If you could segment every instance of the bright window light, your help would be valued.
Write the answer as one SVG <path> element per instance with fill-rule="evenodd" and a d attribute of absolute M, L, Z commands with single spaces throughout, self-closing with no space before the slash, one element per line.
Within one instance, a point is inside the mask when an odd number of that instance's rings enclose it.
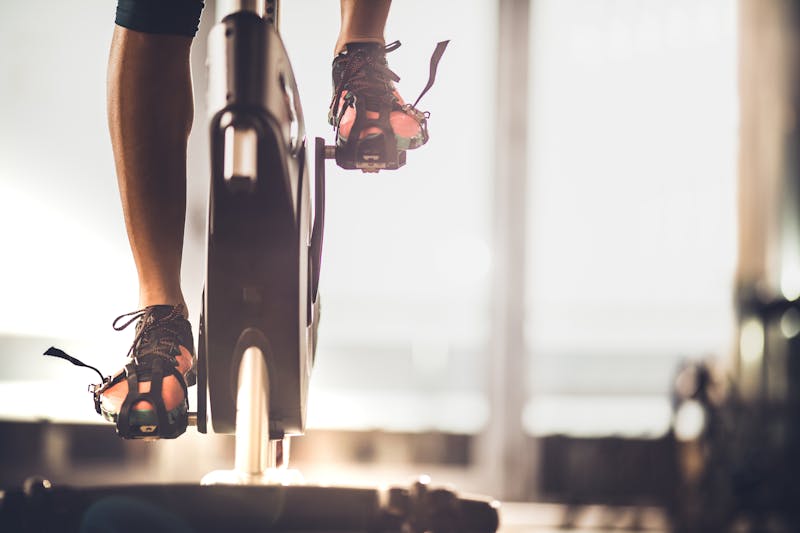
<path fill-rule="evenodd" d="M 738 115 L 736 9 L 735 0 L 679 1 L 537 0 L 532 11 L 528 223 L 528 301 L 527 339 L 531 362 L 529 379 L 531 412 L 540 413 L 538 395 L 581 398 L 605 395 L 640 397 L 651 395 L 652 417 L 668 417 L 658 400 L 666 397 L 676 363 L 681 357 L 727 356 L 734 339 L 731 303 L 735 260 L 735 194 Z M 530 416 L 531 432 L 576 431 L 611 432 L 621 428 L 615 416 L 598 411 L 599 418 L 574 418 L 574 427 L 550 426 L 551 418 Z M 633 434 L 646 429 L 644 416 L 627 429 Z M 583 402 L 588 413 L 592 401 Z"/>

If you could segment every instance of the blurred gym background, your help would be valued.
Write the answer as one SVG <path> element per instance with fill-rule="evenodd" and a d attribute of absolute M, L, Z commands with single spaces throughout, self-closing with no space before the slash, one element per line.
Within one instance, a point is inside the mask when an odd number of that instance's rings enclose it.
<path fill-rule="evenodd" d="M 407 483 L 419 474 L 509 502 L 503 514 L 506 531 L 537 531 L 559 526 L 599 530 L 796 530 L 797 422 L 800 372 L 792 357 L 800 324 L 800 219 L 796 210 L 798 169 L 794 43 L 798 20 L 791 0 L 396 0 L 385 35 L 404 44 L 388 58 L 405 98 L 413 101 L 428 79 L 428 58 L 438 40 L 451 39 L 434 87 L 419 106 L 431 111 L 431 142 L 397 172 L 372 175 L 329 169 L 319 352 L 311 386 L 308 435 L 293 442 L 293 462 L 313 483 Z M 231 467 L 233 438 L 189 433 L 175 442 L 123 442 L 95 414 L 86 388 L 94 374 L 40 354 L 53 344 L 111 374 L 120 366 L 132 337 L 111 330 L 112 318 L 137 308 L 136 276 L 125 236 L 105 119 L 105 71 L 116 3 L 85 0 L 81 3 L 4 1 L 0 21 L 0 230 L 0 488 L 13 487 L 35 473 L 63 485 L 199 480 L 209 470 Z M 338 1 L 290 0 L 282 4 L 281 27 L 299 82 L 309 135 L 333 138 L 325 117 L 330 96 L 330 63 L 338 26 Z M 219 5 L 208 0 L 192 55 L 196 115 L 189 150 L 189 197 L 182 280 L 196 326 L 199 313 L 208 182 L 205 41 Z"/>

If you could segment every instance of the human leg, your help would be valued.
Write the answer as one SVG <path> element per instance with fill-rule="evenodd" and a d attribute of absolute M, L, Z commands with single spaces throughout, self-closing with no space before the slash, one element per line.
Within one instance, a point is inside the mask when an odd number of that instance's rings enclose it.
<path fill-rule="evenodd" d="M 186 194 L 186 145 L 193 114 L 192 93 L 189 71 L 189 52 L 191 38 L 183 36 L 148 34 L 117 26 L 114 31 L 109 64 L 108 87 L 108 119 L 120 193 L 129 241 L 138 274 L 140 307 L 157 304 L 184 304 L 180 286 L 180 268 L 183 240 Z"/>
<path fill-rule="evenodd" d="M 334 52 L 334 56 L 346 52 L 346 44 L 357 43 L 370 43 L 385 44 L 384 31 L 391 3 L 391 0 L 340 0 L 341 20 L 340 31 Z"/>
<path fill-rule="evenodd" d="M 189 372 L 193 363 L 193 350 L 180 283 L 180 275 L 186 200 L 186 148 L 193 115 L 193 106 L 189 59 L 192 36 L 196 30 L 202 4 L 199 0 L 120 0 L 108 66 L 108 120 L 122 205 L 129 242 L 138 273 L 140 306 L 150 310 L 138 317 L 137 340 L 129 356 L 143 365 L 149 365 L 155 356 L 177 369 L 176 373 L 166 372 L 161 385 L 161 396 L 167 411 L 185 407 L 185 392 L 179 378 Z M 128 395 L 128 380 L 121 378 L 101 392 L 100 405 L 104 415 L 112 419 L 119 414 Z M 151 387 L 149 368 L 137 368 L 139 392 L 146 393 Z M 140 401 L 129 407 L 132 412 L 154 412 L 152 402 Z"/>

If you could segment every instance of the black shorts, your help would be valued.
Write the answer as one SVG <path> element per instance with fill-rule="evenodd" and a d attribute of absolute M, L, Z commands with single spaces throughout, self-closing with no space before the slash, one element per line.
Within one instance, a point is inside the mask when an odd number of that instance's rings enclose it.
<path fill-rule="evenodd" d="M 116 15 L 116 24 L 129 29 L 145 33 L 179 35 L 193 37 L 198 29 L 201 13 L 204 5 L 203 0 L 118 0 Z"/>

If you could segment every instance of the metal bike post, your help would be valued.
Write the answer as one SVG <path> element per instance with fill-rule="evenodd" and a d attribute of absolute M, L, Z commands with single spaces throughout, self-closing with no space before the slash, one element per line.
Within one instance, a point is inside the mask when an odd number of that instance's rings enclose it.
<path fill-rule="evenodd" d="M 217 4 L 216 20 L 221 20 L 226 16 L 233 13 L 244 11 L 253 12 L 259 16 L 263 17 L 266 10 L 265 1 L 263 0 L 219 0 Z"/>
<path fill-rule="evenodd" d="M 239 366 L 237 386 L 235 445 L 234 469 L 214 471 L 206 475 L 201 483 L 207 485 L 222 484 L 245 485 L 286 484 L 302 482 L 303 479 L 299 472 L 288 468 L 289 447 L 289 438 L 277 439 L 270 439 L 269 423 L 269 375 L 263 352 L 258 347 L 252 346 L 245 350 Z"/>
<path fill-rule="evenodd" d="M 279 0 L 219 0 L 217 4 L 216 20 L 221 20 L 229 14 L 242 11 L 247 11 L 255 14 L 270 21 L 278 28 L 279 22 Z"/>
<path fill-rule="evenodd" d="M 245 350 L 239 368 L 237 398 L 235 443 L 235 469 L 246 479 L 252 477 L 261 477 L 268 468 L 274 468 L 276 460 L 275 454 L 269 454 L 269 382 L 267 370 L 262 351 L 255 347 L 250 347 Z"/>

